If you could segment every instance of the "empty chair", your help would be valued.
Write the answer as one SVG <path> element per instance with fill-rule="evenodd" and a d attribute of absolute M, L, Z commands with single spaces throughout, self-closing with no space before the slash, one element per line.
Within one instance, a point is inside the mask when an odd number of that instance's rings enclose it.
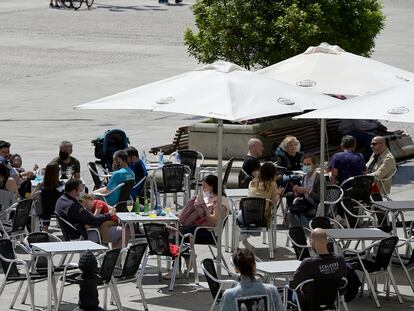
<path fill-rule="evenodd" d="M 232 168 L 234 160 L 234 157 L 232 157 L 222 166 L 225 167 L 225 171 L 223 176 L 222 183 L 223 189 L 226 189 L 227 187 L 228 178 L 229 178 Z"/>
<path fill-rule="evenodd" d="M 31 308 L 32 310 L 36 310 L 34 300 L 34 283 L 37 281 L 46 280 L 46 275 L 40 275 L 36 273 L 31 273 L 28 263 L 23 260 L 17 259 L 14 252 L 13 245 L 12 241 L 8 239 L 0 239 L 0 261 L 2 268 L 2 272 L 6 275 L 0 287 L 0 298 L 6 285 L 12 283 L 18 282 L 19 284 L 16 291 L 9 308 L 13 309 L 14 305 L 23 285 L 26 281 L 29 293 Z M 24 273 L 20 273 L 17 267 L 20 266 L 24 268 Z"/>
<path fill-rule="evenodd" d="M 370 204 L 370 196 L 372 188 L 374 181 L 374 176 L 366 175 L 362 175 L 360 176 L 355 176 L 348 179 L 342 182 L 340 186 L 344 191 L 344 197 L 351 198 L 364 204 Z"/>
<path fill-rule="evenodd" d="M 335 209 L 336 204 L 340 202 L 342 200 L 344 193 L 343 189 L 336 185 L 326 185 L 325 190 L 325 204 L 326 208 L 325 209 L 325 215 L 328 215 L 335 219 L 336 214 Z"/>
<path fill-rule="evenodd" d="M 2 223 L 0 220 L 0 230 L 5 238 L 12 238 L 20 236 L 21 237 L 28 234 L 27 225 L 28 225 L 29 217 L 32 205 L 32 199 L 20 200 L 16 205 L 14 205 L 8 208 L 11 210 L 15 206 L 15 213 L 13 219 L 11 223 Z"/>
<path fill-rule="evenodd" d="M 362 278 L 361 295 L 364 287 L 364 282 L 366 279 L 369 288 L 375 301 L 377 308 L 381 307 L 376 292 L 371 276 L 375 277 L 381 274 L 387 274 L 393 286 L 398 298 L 399 302 L 403 304 L 403 301 L 390 266 L 391 260 L 399 239 L 395 236 L 393 236 L 376 242 L 361 250 L 348 249 L 344 251 L 344 254 L 349 253 L 354 254 L 358 257 L 349 263 L 354 263 L 353 268 L 362 272 Z M 374 250 L 373 259 L 369 259 L 366 255 Z"/>
<path fill-rule="evenodd" d="M 312 230 L 316 228 L 329 229 L 335 228 L 339 228 L 343 229 L 344 228 L 341 223 L 340 223 L 336 220 L 335 219 L 323 216 L 319 216 L 312 219 L 309 224 L 310 229 Z"/>
<path fill-rule="evenodd" d="M 177 211 L 179 206 L 178 203 L 178 193 L 182 193 L 185 196 L 187 189 L 185 189 L 185 184 L 184 179 L 186 171 L 185 166 L 181 164 L 171 164 L 162 166 L 162 175 L 163 187 L 162 191 L 158 191 L 163 195 L 163 203 L 165 207 L 168 193 L 173 195 L 174 205 L 175 203 Z M 156 202 L 159 204 L 161 202 Z"/>
<path fill-rule="evenodd" d="M 141 280 L 138 275 L 138 270 L 146 251 L 148 243 L 139 243 L 131 246 L 122 250 L 121 252 L 126 254 L 125 259 L 122 264 L 122 268 L 116 268 L 113 276 L 117 284 L 129 282 L 136 280 L 139 291 L 144 308 L 144 310 L 148 310 L 144 293 L 142 285 Z"/>
<path fill-rule="evenodd" d="M 107 308 L 107 292 L 108 286 L 110 289 L 113 297 L 114 297 L 118 310 L 122 310 L 121 301 L 119 297 L 119 293 L 116 285 L 113 279 L 113 273 L 120 253 L 120 249 L 113 249 L 106 252 L 102 257 L 102 262 L 99 269 L 98 274 L 100 281 L 97 285 L 102 285 L 104 288 L 104 310 L 108 309 Z M 80 272 L 74 273 L 67 275 L 67 268 L 64 269 L 58 300 L 56 307 L 58 311 L 62 300 L 65 285 L 78 284 L 81 282 L 78 278 L 81 274 Z"/>
<path fill-rule="evenodd" d="M 148 251 L 145 255 L 144 260 L 142 266 L 140 277 L 140 283 L 143 277 L 146 266 L 149 256 L 162 256 L 169 260 L 173 259 L 173 270 L 169 288 L 170 292 L 174 288 L 177 271 L 179 270 L 179 261 L 180 257 L 184 252 L 188 252 L 188 247 L 184 243 L 185 238 L 191 236 L 191 234 L 183 235 L 175 228 L 162 223 L 146 223 L 143 225 L 148 245 Z M 170 230 L 176 233 L 181 237 L 181 242 L 176 253 L 171 251 L 169 239 Z M 162 279 L 160 263 L 157 259 L 158 267 L 159 278 Z"/>
<path fill-rule="evenodd" d="M 220 302 L 222 296 L 224 291 L 223 288 L 226 285 L 232 286 L 237 284 L 238 282 L 233 279 L 222 280 L 218 278 L 215 266 L 214 260 L 210 258 L 205 258 L 201 263 L 202 270 L 205 276 L 212 296 L 214 300 L 211 306 L 210 311 L 214 310 L 215 305 Z"/>
<path fill-rule="evenodd" d="M 307 244 L 307 239 L 305 233 L 305 228 L 300 226 L 294 226 L 289 228 L 288 236 L 290 240 L 292 243 L 296 256 L 298 260 L 302 260 L 306 258 L 310 257 L 310 252 L 311 246 Z"/>
<path fill-rule="evenodd" d="M 376 219 L 366 211 L 364 206 L 358 201 L 348 197 L 344 197 L 341 202 L 341 205 L 344 211 L 347 224 L 349 228 L 373 227 L 376 227 L 377 225 Z"/>

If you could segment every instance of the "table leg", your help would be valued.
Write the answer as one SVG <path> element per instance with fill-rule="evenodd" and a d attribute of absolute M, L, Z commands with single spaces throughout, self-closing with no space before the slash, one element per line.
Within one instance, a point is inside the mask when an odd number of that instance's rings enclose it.
<path fill-rule="evenodd" d="M 396 220 L 396 216 L 397 216 L 395 212 L 393 212 L 392 215 L 392 223 L 393 235 L 397 236 L 397 231 Z"/>
<path fill-rule="evenodd" d="M 150 176 L 150 204 L 151 208 L 155 207 L 154 206 L 154 179 L 153 181 L 154 177 L 155 176 Z"/>
<path fill-rule="evenodd" d="M 126 223 L 124 222 L 122 222 L 122 248 L 125 248 L 126 246 Z"/>
<path fill-rule="evenodd" d="M 50 311 L 52 310 L 52 274 L 53 258 L 52 254 L 49 254 L 48 257 L 48 268 L 47 287 L 47 295 L 48 303 L 47 310 Z"/>

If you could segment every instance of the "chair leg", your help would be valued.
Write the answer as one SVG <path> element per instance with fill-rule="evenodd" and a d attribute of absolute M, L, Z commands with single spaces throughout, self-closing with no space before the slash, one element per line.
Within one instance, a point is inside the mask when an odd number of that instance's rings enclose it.
<path fill-rule="evenodd" d="M 28 289 L 28 285 L 27 285 L 24 292 L 22 297 L 21 304 L 26 304 L 26 301 L 29 290 Z"/>
<path fill-rule="evenodd" d="M 10 305 L 10 309 L 13 309 L 14 306 L 18 296 L 20 292 L 23 285 L 24 281 L 21 281 L 19 284 L 17 289 L 14 295 Z M 30 288 L 30 284 L 28 281 L 28 285 L 29 287 Z M 31 290 L 29 288 L 29 291 Z"/>
<path fill-rule="evenodd" d="M 104 289 L 103 300 L 103 309 L 106 311 L 107 309 L 107 290 L 108 284 L 104 284 L 104 288 L 102 289 Z"/>
<path fill-rule="evenodd" d="M 178 270 L 179 262 L 179 256 L 177 256 L 174 261 L 174 263 L 171 281 L 169 286 L 169 290 L 172 291 L 174 288 L 176 276 Z"/>
<path fill-rule="evenodd" d="M 63 274 L 62 280 L 61 283 L 61 287 L 60 287 L 58 299 L 56 305 L 56 310 L 59 310 L 60 305 L 62 301 L 63 294 L 66 278 L 66 274 Z"/>
<path fill-rule="evenodd" d="M 270 253 L 269 255 L 270 259 L 273 259 L 274 257 L 274 253 L 273 236 L 273 227 L 271 224 L 270 229 L 268 236 L 269 234 L 269 249 Z"/>
<path fill-rule="evenodd" d="M 210 311 L 213 311 L 215 307 L 219 296 L 222 290 L 223 284 L 220 284 L 220 285 L 219 289 L 211 306 Z"/>
<path fill-rule="evenodd" d="M 161 260 L 159 256 L 157 256 L 157 264 L 158 274 L 159 282 L 162 282 L 163 279 L 161 269 Z"/>
<path fill-rule="evenodd" d="M 266 233 L 268 233 L 264 230 L 262 231 L 263 235 L 263 242 L 261 243 L 266 244 L 267 241 L 266 237 Z M 270 236 L 269 239 L 270 241 Z"/>
<path fill-rule="evenodd" d="M 373 297 L 375 301 L 377 307 L 380 308 L 381 306 L 378 299 L 377 295 L 375 291 L 374 286 L 368 272 L 366 271 L 364 267 L 363 266 L 364 273 L 366 276 L 367 283 L 369 288 L 371 291 Z"/>
<path fill-rule="evenodd" d="M 112 296 L 114 297 L 116 305 L 117 305 L 118 310 L 122 310 L 122 306 L 120 297 L 115 280 L 111 280 L 111 283 L 110 281 L 109 286 L 111 290 Z"/>
<path fill-rule="evenodd" d="M 138 277 L 140 283 L 142 284 L 142 282 L 144 274 L 145 269 L 147 264 L 148 258 L 148 253 L 146 253 L 143 259 L 143 261 L 141 265 L 141 270 Z"/>
<path fill-rule="evenodd" d="M 137 285 L 137 286 L 139 290 L 143 306 L 145 311 L 148 311 L 148 307 L 147 305 L 145 296 L 143 288 L 141 283 L 139 282 Z"/>
<path fill-rule="evenodd" d="M 387 269 L 390 280 L 393 286 L 397 296 L 400 303 L 403 303 L 403 300 L 398 288 L 397 284 L 393 275 L 392 270 L 390 266 L 389 265 Z"/>

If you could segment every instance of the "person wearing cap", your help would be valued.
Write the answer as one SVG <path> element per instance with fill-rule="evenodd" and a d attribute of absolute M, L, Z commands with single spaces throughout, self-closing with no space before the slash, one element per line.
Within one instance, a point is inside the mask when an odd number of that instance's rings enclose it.
<path fill-rule="evenodd" d="M 342 136 L 341 145 L 342 151 L 334 154 L 331 161 L 330 166 L 331 173 L 330 180 L 332 183 L 336 184 L 336 183 L 340 184 L 348 178 L 360 175 L 364 175 L 366 171 L 365 160 L 361 153 L 355 151 L 357 145 L 356 140 L 353 136 L 349 135 Z"/>
<path fill-rule="evenodd" d="M 377 180 L 376 184 L 378 188 L 382 194 L 386 194 L 390 193 L 392 180 L 391 179 L 396 169 L 396 162 L 394 157 L 388 148 L 386 144 L 385 138 L 381 136 L 375 136 L 371 142 L 371 146 L 373 153 L 367 163 L 367 171 L 368 175 L 372 175 L 378 180 L 382 180 L 383 187 Z"/>

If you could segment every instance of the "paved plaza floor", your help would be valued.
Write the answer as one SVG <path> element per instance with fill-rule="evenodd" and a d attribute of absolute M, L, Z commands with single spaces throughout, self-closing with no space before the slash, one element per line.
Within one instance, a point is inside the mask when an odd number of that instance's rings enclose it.
<path fill-rule="evenodd" d="M 71 107 L 111 94 L 190 70 L 197 66 L 197 61 L 189 56 L 183 42 L 183 30 L 188 26 L 193 28 L 194 20 L 189 9 L 193 1 L 184 0 L 183 4 L 160 5 L 154 0 L 98 0 L 90 10 L 49 9 L 47 0 L 0 0 L 0 106 L 2 112 L 0 118 L 0 138 L 12 142 L 12 151 L 23 155 L 24 167 L 29 168 L 35 163 L 45 166 L 58 152 L 58 144 L 62 139 L 74 142 L 74 154 L 83 164 L 94 159 L 90 140 L 100 135 L 108 128 L 120 128 L 126 131 L 133 145 L 146 150 L 153 146 L 171 142 L 177 127 L 193 122 L 195 117 L 136 111 L 76 111 Z M 384 0 L 384 11 L 387 18 L 386 27 L 377 37 L 373 58 L 414 72 L 414 2 L 410 0 Z M 150 310 L 170 311 L 177 310 L 208 310 L 212 301 L 210 293 L 195 286 L 191 280 L 180 279 L 174 292 L 168 292 L 167 282 L 159 283 L 154 274 L 144 278 L 144 286 Z M 402 164 L 394 182 L 395 199 L 413 199 L 414 172 L 412 162 Z M 384 310 L 414 310 L 413 293 L 399 270 L 395 270 L 406 303 L 400 305 L 392 294 L 390 300 L 380 298 Z M 120 285 L 120 291 L 125 310 L 143 310 L 137 290 L 132 284 Z M 276 259 L 287 259 L 295 257 L 291 248 L 284 248 L 286 238 L 286 231 L 282 231 L 278 236 Z M 366 294 L 349 305 L 349 310 L 376 310 L 374 303 Z M 72 304 L 64 304 L 61 310 L 72 310 L 77 300 L 78 288 L 72 285 L 65 292 L 64 300 Z M 46 304 L 46 284 L 38 284 L 35 290 L 38 309 Z M 16 288 L 13 284 L 0 297 L 0 310 L 6 310 Z M 405 124 L 388 124 L 391 129 L 403 129 L 414 138 L 414 126 Z M 259 248 L 258 255 L 265 259 L 268 255 L 259 238 L 254 238 L 254 245 Z M 198 252 L 200 259 L 209 255 L 208 248 L 200 247 Z M 29 310 L 30 306 L 17 303 L 16 310 Z M 82 174 L 88 176 L 84 166 Z"/>

